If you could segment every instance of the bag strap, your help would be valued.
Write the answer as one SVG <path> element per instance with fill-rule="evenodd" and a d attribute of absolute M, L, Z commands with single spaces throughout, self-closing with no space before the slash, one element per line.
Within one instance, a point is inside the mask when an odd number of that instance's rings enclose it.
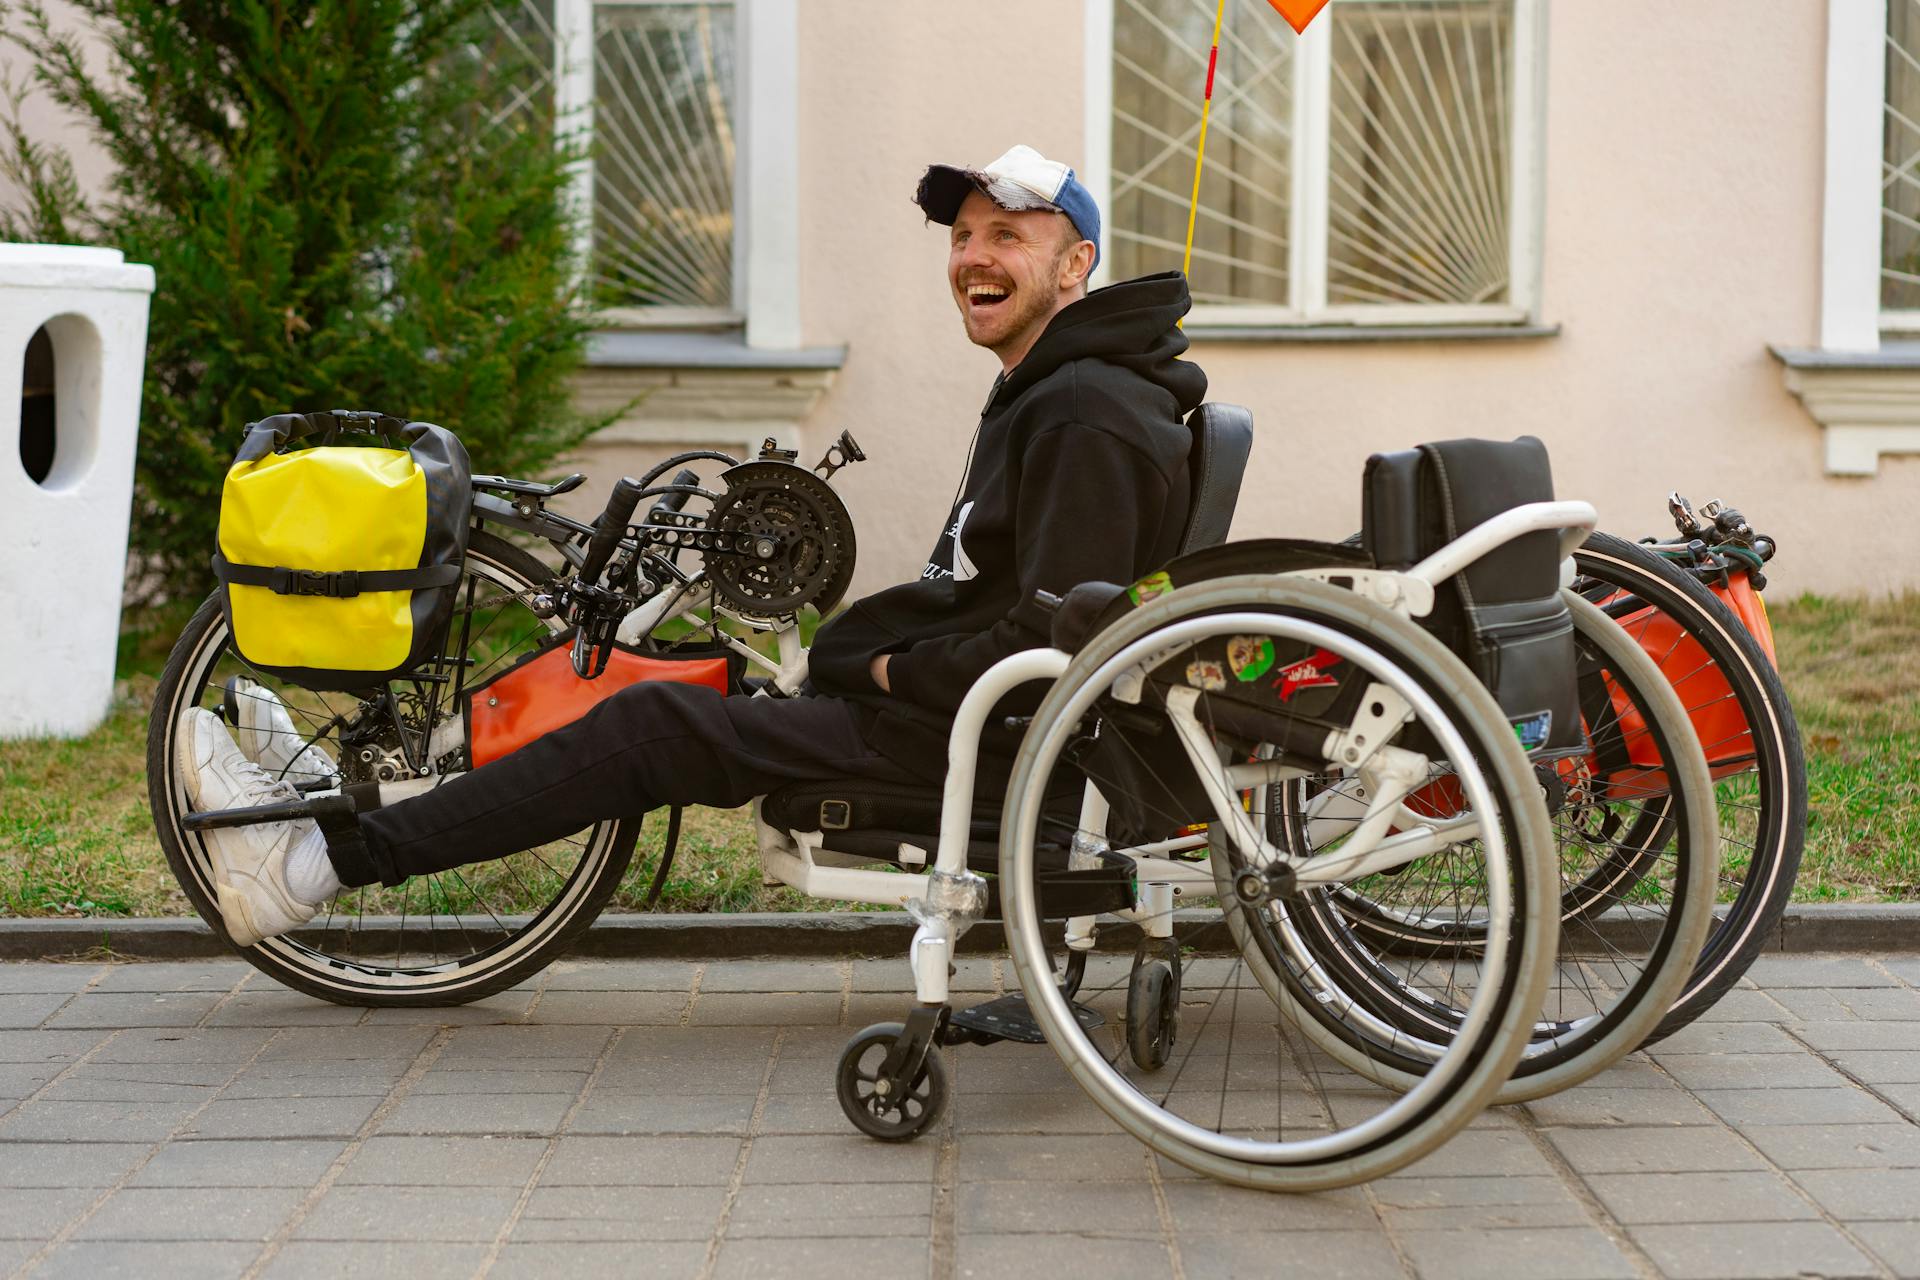
<path fill-rule="evenodd" d="M 461 567 L 457 564 L 444 564 L 408 569 L 369 571 L 321 571 L 230 563 L 223 555 L 216 553 L 211 563 L 216 577 L 225 584 L 270 588 L 275 594 L 348 598 L 364 593 L 420 589 L 448 586 L 458 581 Z"/>

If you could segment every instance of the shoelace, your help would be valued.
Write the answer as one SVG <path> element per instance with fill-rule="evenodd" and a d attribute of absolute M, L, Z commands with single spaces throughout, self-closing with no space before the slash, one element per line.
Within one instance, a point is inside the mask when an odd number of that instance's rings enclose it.
<path fill-rule="evenodd" d="M 272 777 L 260 764 L 243 757 L 235 771 L 259 803 L 268 800 L 297 800 L 300 794 L 297 788 L 290 782 Z"/>

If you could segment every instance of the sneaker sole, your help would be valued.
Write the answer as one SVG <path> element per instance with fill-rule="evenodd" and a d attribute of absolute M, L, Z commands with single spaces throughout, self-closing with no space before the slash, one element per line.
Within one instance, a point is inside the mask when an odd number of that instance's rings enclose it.
<path fill-rule="evenodd" d="M 245 897 L 226 883 L 216 881 L 215 886 L 216 899 L 224 927 L 231 942 L 238 947 L 251 947 L 264 940 L 264 933 L 255 926 L 248 911 Z"/>

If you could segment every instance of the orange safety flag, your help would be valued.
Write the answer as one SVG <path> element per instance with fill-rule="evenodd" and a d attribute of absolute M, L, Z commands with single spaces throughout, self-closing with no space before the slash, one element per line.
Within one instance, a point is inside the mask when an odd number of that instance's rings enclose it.
<path fill-rule="evenodd" d="M 1303 34 L 1307 26 L 1327 4 L 1329 0 L 1269 0 L 1273 7 L 1289 24 L 1299 34 Z"/>

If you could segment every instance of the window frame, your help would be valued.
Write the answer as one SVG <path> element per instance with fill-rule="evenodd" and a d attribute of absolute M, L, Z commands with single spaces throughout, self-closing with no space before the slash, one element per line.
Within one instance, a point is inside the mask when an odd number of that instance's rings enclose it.
<path fill-rule="evenodd" d="M 731 304 L 728 308 L 626 307 L 602 309 L 595 316 L 607 328 L 668 330 L 742 328 L 748 348 L 786 350 L 800 348 L 798 206 L 798 0 L 734 0 L 736 62 Z M 594 127 L 594 27 L 597 9 L 689 4 L 698 0 L 553 0 L 555 111 L 558 137 L 592 139 Z M 568 166 L 568 199 L 576 215 L 575 248 L 582 280 L 591 262 L 595 172 L 590 154 Z"/>
<path fill-rule="evenodd" d="M 1367 327 L 1527 325 L 1538 324 L 1544 213 L 1546 0 L 1514 0 L 1509 238 L 1510 302 L 1495 305 L 1331 304 L 1327 303 L 1329 219 L 1332 23 L 1314 22 L 1298 37 L 1291 107 L 1294 139 L 1289 206 L 1289 306 L 1195 304 L 1188 323 L 1209 328 Z M 1113 41 L 1116 0 L 1086 0 L 1084 55 L 1086 158 L 1082 177 L 1110 224 L 1112 179 Z M 1342 6 L 1403 0 L 1331 0 L 1329 10 Z M 1103 261 L 1091 283 L 1109 284 L 1103 243 Z"/>

